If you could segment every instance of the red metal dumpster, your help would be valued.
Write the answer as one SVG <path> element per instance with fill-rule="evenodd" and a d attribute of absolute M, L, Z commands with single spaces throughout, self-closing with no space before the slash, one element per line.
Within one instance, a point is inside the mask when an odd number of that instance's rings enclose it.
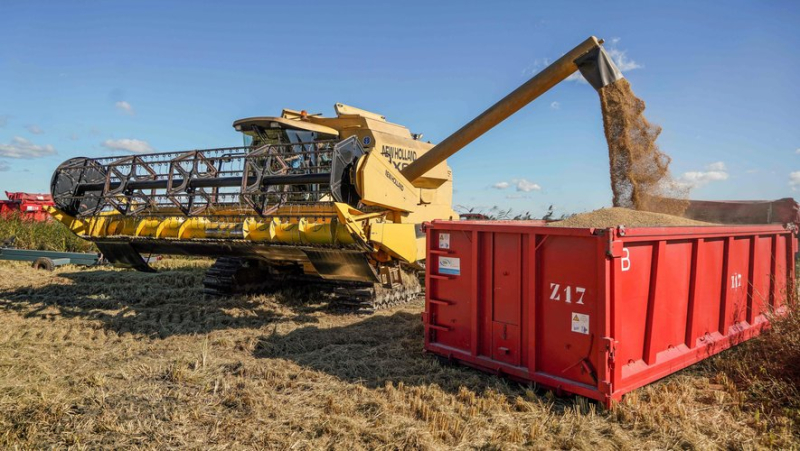
<path fill-rule="evenodd" d="M 423 314 L 426 350 L 471 366 L 597 400 L 608 406 L 627 392 L 668 375 L 758 334 L 767 325 L 770 314 L 785 312 L 788 293 L 793 293 L 794 264 L 797 242 L 794 231 L 777 225 L 708 227 L 676 227 L 616 229 L 556 228 L 516 222 L 460 222 L 436 221 L 427 225 L 426 309 Z"/>
<path fill-rule="evenodd" d="M 46 206 L 53 206 L 54 204 L 51 195 L 19 192 L 6 192 L 7 200 L 0 200 L 0 217 L 6 214 L 19 214 L 23 217 L 35 221 L 46 221 L 50 219 L 50 214 L 43 208 Z"/>

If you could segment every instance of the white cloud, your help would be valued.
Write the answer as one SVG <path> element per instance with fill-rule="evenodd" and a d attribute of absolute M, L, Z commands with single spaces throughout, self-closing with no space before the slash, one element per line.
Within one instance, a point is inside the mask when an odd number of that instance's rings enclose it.
<path fill-rule="evenodd" d="M 0 157 L 23 159 L 37 158 L 56 154 L 57 153 L 55 149 L 52 145 L 36 145 L 24 138 L 15 136 L 9 144 L 0 144 Z"/>
<path fill-rule="evenodd" d="M 615 47 L 610 47 L 606 49 L 608 54 L 612 59 L 622 73 L 632 70 L 643 68 L 644 66 L 631 59 L 629 59 L 627 55 L 627 51 L 620 50 Z M 612 42 L 612 46 L 613 45 L 617 44 Z"/>
<path fill-rule="evenodd" d="M 579 83 L 588 84 L 586 80 L 580 72 L 581 71 L 576 71 L 566 78 L 567 81 L 574 81 Z"/>
<path fill-rule="evenodd" d="M 706 185 L 711 182 L 728 180 L 729 176 L 725 163 L 720 161 L 707 165 L 705 171 L 692 171 L 686 172 L 678 179 L 678 183 L 689 188 L 698 188 Z"/>
<path fill-rule="evenodd" d="M 35 124 L 30 124 L 32 125 L 27 125 L 26 128 L 30 133 L 38 135 L 44 133 L 44 132 L 39 126 Z"/>
<path fill-rule="evenodd" d="M 496 189 L 501 190 L 508 188 L 510 185 L 509 183 L 505 181 L 501 181 L 492 185 L 492 188 Z"/>
<path fill-rule="evenodd" d="M 748 174 L 752 174 L 760 172 L 760 170 L 758 169 L 749 169 L 745 171 Z"/>
<path fill-rule="evenodd" d="M 791 187 L 792 191 L 797 191 L 800 186 L 800 171 L 794 171 L 789 174 L 789 186 Z"/>
<path fill-rule="evenodd" d="M 11 116 L 7 115 L 0 115 L 0 128 L 5 127 L 7 124 Z"/>
<path fill-rule="evenodd" d="M 536 74 L 546 67 L 550 65 L 551 61 L 547 58 L 542 59 L 535 59 L 533 63 L 528 65 L 528 67 L 524 68 L 522 72 L 522 76 L 531 76 Z"/>
<path fill-rule="evenodd" d="M 795 151 L 796 154 L 800 154 L 800 148 L 797 148 Z"/>
<path fill-rule="evenodd" d="M 146 141 L 135 139 L 118 139 L 114 140 L 108 139 L 101 144 L 108 149 L 136 153 L 147 153 L 155 151 Z"/>
<path fill-rule="evenodd" d="M 644 65 L 639 63 L 628 57 L 627 50 L 620 50 L 617 46 L 622 39 L 618 37 L 613 37 L 604 47 L 606 52 L 615 64 L 619 70 L 623 73 L 633 70 L 644 68 Z M 579 71 L 569 76 L 567 80 L 580 82 L 589 84 L 588 83 Z"/>
<path fill-rule="evenodd" d="M 728 179 L 728 175 L 726 172 L 718 171 L 692 171 L 688 172 L 685 172 L 681 178 L 694 184 L 704 184 L 708 182 L 715 181 L 720 181 Z"/>
<path fill-rule="evenodd" d="M 523 178 L 524 179 L 515 179 L 511 181 L 516 185 L 516 191 L 528 192 L 541 190 L 541 186 L 535 183 L 529 181 Z"/>
<path fill-rule="evenodd" d="M 550 105 L 551 109 L 555 109 L 556 110 L 560 109 L 560 103 L 556 101 L 553 101 Z"/>
<path fill-rule="evenodd" d="M 131 104 L 130 104 L 126 101 L 118 101 L 115 103 L 115 107 L 124 113 L 133 115 L 135 112 Z"/>

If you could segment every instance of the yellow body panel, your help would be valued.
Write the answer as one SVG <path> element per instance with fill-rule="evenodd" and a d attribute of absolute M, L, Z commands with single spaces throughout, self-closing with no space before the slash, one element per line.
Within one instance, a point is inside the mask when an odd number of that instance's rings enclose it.
<path fill-rule="evenodd" d="M 44 208 L 52 217 L 68 227 L 68 229 L 77 235 L 85 235 L 87 228 L 87 224 L 83 221 L 77 219 L 51 206 L 45 206 Z"/>
<path fill-rule="evenodd" d="M 377 206 L 397 211 L 410 212 L 414 210 L 419 202 L 419 189 L 410 184 L 391 163 L 387 161 L 379 154 L 373 152 L 361 159 L 357 170 L 358 174 L 358 181 L 357 185 L 362 202 L 368 205 Z"/>
<path fill-rule="evenodd" d="M 418 260 L 417 241 L 415 238 L 415 224 L 374 223 L 370 227 L 370 241 L 374 243 L 391 255 L 404 261 L 411 262 Z"/>

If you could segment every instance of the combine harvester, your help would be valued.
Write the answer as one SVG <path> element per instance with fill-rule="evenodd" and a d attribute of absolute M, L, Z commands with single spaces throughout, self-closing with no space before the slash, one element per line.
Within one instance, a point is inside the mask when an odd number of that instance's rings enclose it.
<path fill-rule="evenodd" d="M 203 280 L 207 293 L 215 295 L 260 290 L 277 283 L 314 280 L 336 281 L 338 301 L 372 309 L 407 301 L 422 292 L 417 273 L 424 268 L 426 246 L 422 223 L 438 219 L 459 219 L 452 207 L 452 174 L 446 159 L 579 69 L 597 90 L 621 77 L 595 37 L 589 38 L 435 147 L 404 127 L 387 121 L 384 116 L 340 104 L 335 105 L 336 117 L 324 117 L 286 109 L 280 117 L 255 117 L 235 121 L 233 127 L 244 134 L 245 146 L 241 147 L 104 158 L 72 158 L 59 166 L 52 177 L 51 190 L 56 205 L 50 213 L 81 237 L 94 242 L 108 260 L 117 265 L 151 271 L 141 254 L 155 253 L 209 256 L 218 258 Z"/>

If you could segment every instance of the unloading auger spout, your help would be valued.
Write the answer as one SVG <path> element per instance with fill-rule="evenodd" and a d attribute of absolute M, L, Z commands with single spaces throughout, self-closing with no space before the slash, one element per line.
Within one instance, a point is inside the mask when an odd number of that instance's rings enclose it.
<path fill-rule="evenodd" d="M 623 77 L 601 46 L 603 41 L 593 36 L 587 39 L 468 123 L 402 170 L 403 176 L 413 182 L 434 167 L 448 158 L 574 73 L 579 70 L 596 90 Z"/>

